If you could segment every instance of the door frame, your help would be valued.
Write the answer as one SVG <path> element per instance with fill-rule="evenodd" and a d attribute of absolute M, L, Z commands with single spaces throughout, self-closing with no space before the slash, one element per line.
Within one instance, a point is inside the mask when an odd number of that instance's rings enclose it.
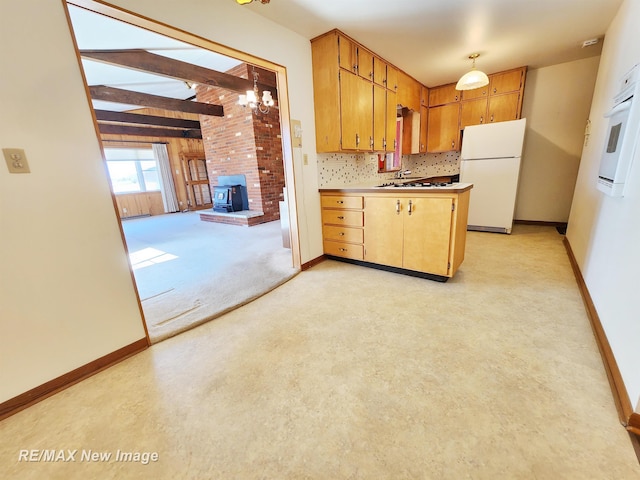
<path fill-rule="evenodd" d="M 68 4 L 76 6 L 129 24 L 197 47 L 240 60 L 245 63 L 273 71 L 276 75 L 280 121 L 286 196 L 288 207 L 290 240 L 292 256 L 292 267 L 301 270 L 301 258 L 293 152 L 287 75 L 285 67 L 261 58 L 248 54 L 151 19 L 104 3 L 100 0 L 61 0 L 66 14 L 79 66 L 84 82 L 86 96 L 91 107 L 91 97 L 85 76 L 68 9 Z M 129 266 L 147 340 L 149 343 L 149 337 L 143 310 L 133 271 Z M 97 139 L 102 152 L 104 147 L 94 109 L 90 108 Z M 128 256 L 128 249 L 121 222 L 118 219 L 118 225 L 125 250 Z M 113 204 L 117 214 L 116 196 L 111 192 Z"/>

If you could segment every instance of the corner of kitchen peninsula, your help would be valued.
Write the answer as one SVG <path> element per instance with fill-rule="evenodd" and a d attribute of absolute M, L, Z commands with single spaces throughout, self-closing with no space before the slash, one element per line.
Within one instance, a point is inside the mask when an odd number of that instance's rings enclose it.
<path fill-rule="evenodd" d="M 443 282 L 454 276 L 464 259 L 470 191 L 474 185 L 469 183 L 436 183 L 414 182 L 399 182 L 381 185 L 351 185 L 320 188 L 324 253 L 327 257 L 356 264 Z"/>

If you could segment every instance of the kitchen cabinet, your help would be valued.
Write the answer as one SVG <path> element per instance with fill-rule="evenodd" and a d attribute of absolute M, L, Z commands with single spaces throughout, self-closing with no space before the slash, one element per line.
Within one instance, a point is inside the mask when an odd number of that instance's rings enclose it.
<path fill-rule="evenodd" d="M 330 256 L 360 261 L 364 265 L 402 269 L 412 274 L 418 273 L 437 280 L 446 280 L 455 274 L 464 259 L 470 185 L 438 191 L 426 189 L 379 190 L 370 188 L 321 191 L 324 253 Z"/>
<path fill-rule="evenodd" d="M 396 116 L 395 112 L 396 98 L 396 70 L 364 47 L 337 30 L 334 30 L 312 40 L 312 52 L 316 133 L 316 149 L 318 153 L 335 152 L 374 152 L 394 152 L 396 139 Z M 389 84 L 393 88 L 384 88 Z"/>
<path fill-rule="evenodd" d="M 321 194 L 323 244 L 324 252 L 329 255 L 357 260 L 363 260 L 364 254 L 363 242 L 364 238 L 363 195 Z"/>
<path fill-rule="evenodd" d="M 490 83 L 486 86 L 477 89 L 462 91 L 460 129 L 464 129 L 466 126 L 520 119 L 526 67 L 521 68 L 489 75 Z"/>
<path fill-rule="evenodd" d="M 460 115 L 460 103 L 451 103 L 434 107 L 429 107 L 428 116 L 427 147 L 427 152 L 443 152 L 456 150 L 460 150 L 460 129 L 459 125 Z"/>
<path fill-rule="evenodd" d="M 373 151 L 373 92 L 371 83 L 355 74 L 345 71 L 340 71 L 340 83 L 341 127 L 342 149 Z"/>
<path fill-rule="evenodd" d="M 419 153 L 427 153 L 428 126 L 428 106 L 421 106 L 420 111 L 420 132 L 419 149 Z"/>
<path fill-rule="evenodd" d="M 448 84 L 429 89 L 429 99 L 428 104 L 430 107 L 442 105 L 457 102 L 459 102 L 461 97 L 461 92 L 455 89 L 455 84 Z"/>
<path fill-rule="evenodd" d="M 421 93 L 422 85 L 404 72 L 398 71 L 397 103 L 411 110 L 419 112 L 421 100 Z"/>
<path fill-rule="evenodd" d="M 365 223 L 364 260 L 373 263 L 446 277 L 452 277 L 463 260 L 466 240 L 466 223 L 468 208 L 469 190 L 456 194 L 400 193 L 386 193 L 365 195 L 364 225 Z"/>

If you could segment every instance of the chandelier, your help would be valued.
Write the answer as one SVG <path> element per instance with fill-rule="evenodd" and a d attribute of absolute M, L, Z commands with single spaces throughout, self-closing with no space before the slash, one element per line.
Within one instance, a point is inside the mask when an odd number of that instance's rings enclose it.
<path fill-rule="evenodd" d="M 244 107 L 249 106 L 254 112 L 258 111 L 263 114 L 267 114 L 269 111 L 271 106 L 275 103 L 269 90 L 264 90 L 262 93 L 262 97 L 259 101 L 259 93 L 257 85 L 259 74 L 253 70 L 253 90 L 247 90 L 245 94 L 239 95 L 238 104 Z"/>

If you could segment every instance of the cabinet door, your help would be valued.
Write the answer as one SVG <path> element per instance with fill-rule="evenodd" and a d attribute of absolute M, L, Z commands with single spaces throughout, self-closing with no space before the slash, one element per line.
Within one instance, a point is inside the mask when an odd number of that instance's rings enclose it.
<path fill-rule="evenodd" d="M 344 69 L 348 70 L 354 73 L 357 73 L 358 66 L 357 53 L 357 49 L 356 45 L 347 38 L 343 36 L 338 36 L 339 48 L 339 66 Z"/>
<path fill-rule="evenodd" d="M 387 81 L 386 85 L 387 89 L 397 92 L 398 84 L 398 70 L 390 65 L 387 65 Z"/>
<path fill-rule="evenodd" d="M 435 106 L 442 105 L 459 101 L 461 96 L 460 91 L 455 89 L 455 84 L 449 84 L 429 89 L 429 106 Z"/>
<path fill-rule="evenodd" d="M 358 98 L 359 92 L 358 88 L 361 81 L 356 75 L 343 70 L 340 75 L 341 130 L 341 145 L 342 149 L 351 150 L 357 150 L 359 141 L 359 126 L 358 111 L 359 105 Z"/>
<path fill-rule="evenodd" d="M 357 100 L 358 104 L 357 115 L 358 124 L 357 141 L 357 149 L 364 151 L 373 151 L 374 138 L 373 133 L 373 84 L 367 79 L 357 78 Z"/>
<path fill-rule="evenodd" d="M 479 99 L 461 102 L 460 119 L 460 129 L 462 130 L 465 126 L 482 124 L 486 122 L 487 110 L 487 98 L 477 98 Z"/>
<path fill-rule="evenodd" d="M 403 268 L 446 276 L 449 269 L 449 256 L 453 200 L 449 198 L 430 197 L 405 199 L 403 250 Z"/>
<path fill-rule="evenodd" d="M 493 95 L 511 92 L 519 91 L 521 86 L 524 75 L 524 69 L 519 69 L 496 74 L 490 76 L 490 94 Z"/>
<path fill-rule="evenodd" d="M 386 90 L 386 130 L 385 139 L 386 143 L 385 148 L 385 152 L 394 152 L 396 148 L 397 136 L 396 137 L 397 125 L 397 104 L 395 91 L 391 90 Z"/>
<path fill-rule="evenodd" d="M 424 106 L 428 106 L 429 102 L 429 90 L 426 86 L 421 86 L 421 92 L 420 103 L 421 107 Z"/>
<path fill-rule="evenodd" d="M 420 138 L 419 143 L 420 141 L 419 149 L 420 153 L 425 153 L 427 150 L 427 143 L 428 121 L 428 107 L 424 106 L 421 106 L 420 111 Z"/>
<path fill-rule="evenodd" d="M 387 84 L 387 66 L 385 62 L 381 58 L 374 56 L 373 59 L 373 80 L 376 84 L 386 88 Z"/>
<path fill-rule="evenodd" d="M 399 104 L 414 111 L 419 111 L 420 106 L 421 84 L 403 72 L 398 72 L 398 83 L 397 100 Z"/>
<path fill-rule="evenodd" d="M 461 100 L 466 100 L 480 98 L 484 98 L 488 97 L 489 93 L 489 85 L 487 85 L 476 89 L 461 91 Z"/>
<path fill-rule="evenodd" d="M 429 127 L 427 137 L 427 152 L 441 152 L 459 150 L 459 140 L 460 136 L 459 123 L 459 117 L 460 103 L 453 103 L 451 104 L 429 108 L 428 119 Z"/>
<path fill-rule="evenodd" d="M 364 235 L 365 243 L 365 261 L 402 268 L 403 256 L 403 218 L 405 214 L 400 198 L 385 197 L 366 197 L 365 202 L 365 231 Z"/>
<path fill-rule="evenodd" d="M 373 82 L 374 72 L 374 57 L 372 53 L 362 47 L 358 47 L 358 68 L 357 68 L 359 76 L 367 79 Z"/>
<path fill-rule="evenodd" d="M 382 86 L 375 84 L 373 86 L 373 136 L 374 138 L 373 151 L 385 151 L 385 140 L 387 133 L 387 126 L 386 122 L 387 112 L 386 104 L 387 96 L 387 90 Z"/>
<path fill-rule="evenodd" d="M 519 115 L 518 108 L 520 104 L 520 96 L 519 91 L 515 93 L 502 95 L 492 96 L 489 99 L 488 117 L 487 122 L 499 122 L 518 119 Z"/>

